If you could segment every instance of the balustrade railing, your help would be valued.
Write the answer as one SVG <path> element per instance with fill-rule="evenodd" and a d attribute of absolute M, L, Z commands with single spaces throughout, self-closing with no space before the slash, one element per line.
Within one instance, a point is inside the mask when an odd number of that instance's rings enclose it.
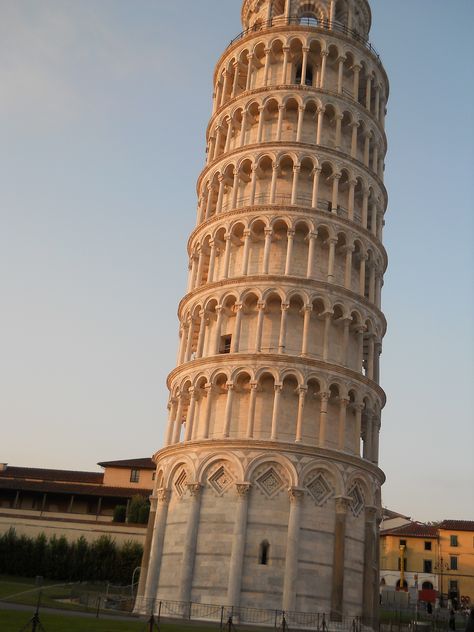
<path fill-rule="evenodd" d="M 321 20 L 316 20 L 312 18 L 304 18 L 279 16 L 257 24 L 250 28 L 243 31 L 230 42 L 229 47 L 238 41 L 253 33 L 267 30 L 273 27 L 289 25 L 301 26 L 307 28 L 317 30 L 333 31 L 352 38 L 369 50 L 377 59 L 381 63 L 380 55 L 370 42 L 370 41 L 357 31 L 349 28 L 344 24 L 337 21 Z"/>

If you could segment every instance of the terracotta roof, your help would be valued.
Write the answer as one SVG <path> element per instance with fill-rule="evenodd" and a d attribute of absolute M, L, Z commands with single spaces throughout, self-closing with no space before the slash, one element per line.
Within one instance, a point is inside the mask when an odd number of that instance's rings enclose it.
<path fill-rule="evenodd" d="M 382 511 L 384 519 L 399 518 L 403 518 L 407 520 L 410 520 L 410 516 L 407 516 L 403 514 L 396 512 L 385 507 L 384 507 Z"/>
<path fill-rule="evenodd" d="M 381 531 L 381 535 L 386 535 L 407 536 L 425 538 L 436 538 L 438 535 L 438 527 L 417 522 L 411 522 L 394 528 Z"/>
<path fill-rule="evenodd" d="M 92 472 L 65 470 L 49 469 L 23 467 L 7 466 L 5 470 L 0 470 L 0 479 L 5 478 L 26 479 L 44 481 L 57 481 L 72 482 L 90 484 L 101 484 L 104 476 L 103 472 Z"/>
<path fill-rule="evenodd" d="M 100 485 L 88 485 L 47 481 L 39 481 L 20 479 L 11 479 L 0 477 L 0 489 L 18 491 L 33 491 L 45 493 L 57 493 L 69 495 L 85 495 L 98 497 L 103 496 L 122 498 L 131 498 L 136 495 L 146 496 L 151 494 L 152 489 L 135 488 L 111 487 Z"/>
<path fill-rule="evenodd" d="M 443 520 L 439 526 L 440 529 L 456 531 L 474 531 L 474 521 L 460 520 Z"/>
<path fill-rule="evenodd" d="M 156 465 L 151 458 L 147 457 L 148 458 L 142 458 L 122 460 L 110 461 L 102 462 L 98 463 L 99 466 L 104 467 L 108 467 L 137 468 L 154 470 L 156 469 Z"/>

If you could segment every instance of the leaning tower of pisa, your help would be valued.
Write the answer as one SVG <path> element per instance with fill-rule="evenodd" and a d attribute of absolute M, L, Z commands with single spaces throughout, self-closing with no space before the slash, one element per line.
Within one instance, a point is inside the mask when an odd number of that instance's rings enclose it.
<path fill-rule="evenodd" d="M 179 306 L 180 338 L 177 364 L 169 376 L 169 417 L 164 447 L 156 453 L 157 474 L 139 594 L 146 598 L 284 610 L 288 612 L 325 612 L 336 622 L 347 616 L 362 616 L 369 625 L 375 619 L 378 600 L 378 525 L 383 474 L 378 465 L 379 434 L 385 395 L 379 384 L 379 360 L 386 323 L 381 308 L 381 291 L 387 259 L 381 240 L 387 196 L 383 181 L 386 138 L 383 130 L 389 83 L 379 58 L 368 40 L 372 14 L 367 0 L 243 0 L 242 13 L 243 32 L 226 48 L 215 69 L 213 110 L 207 130 L 207 161 L 197 182 L 198 206 L 196 226 L 188 239 L 189 285 Z"/>

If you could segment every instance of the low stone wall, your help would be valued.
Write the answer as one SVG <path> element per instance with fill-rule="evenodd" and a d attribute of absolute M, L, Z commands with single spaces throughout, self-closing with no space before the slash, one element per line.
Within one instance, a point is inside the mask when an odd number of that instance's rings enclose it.
<path fill-rule="evenodd" d="M 31 512 L 10 512 L 0 512 L 0 534 L 4 533 L 13 527 L 18 535 L 23 535 L 34 538 L 43 532 L 48 538 L 54 535 L 58 537 L 65 536 L 68 541 L 74 541 L 83 536 L 87 541 L 91 542 L 104 535 L 110 535 L 118 545 L 122 544 L 127 541 L 133 541 L 144 545 L 146 530 L 146 525 L 134 525 L 118 523 L 114 523 L 109 520 L 89 520 L 82 516 L 73 517 L 69 514 L 62 518 L 60 514 L 46 515 L 31 515 Z"/>

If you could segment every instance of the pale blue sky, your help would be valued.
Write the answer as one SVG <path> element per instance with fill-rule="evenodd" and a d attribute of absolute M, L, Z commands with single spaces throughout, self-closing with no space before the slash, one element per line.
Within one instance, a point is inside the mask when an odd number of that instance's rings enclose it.
<path fill-rule="evenodd" d="M 166 376 L 176 361 L 178 301 L 184 293 L 187 264 L 186 241 L 195 219 L 195 182 L 204 160 L 204 132 L 210 112 L 212 71 L 217 58 L 240 29 L 240 0 L 133 0 L 0 0 L 0 375 L 1 461 L 22 465 L 90 469 L 101 460 L 149 455 L 161 446 L 166 418 Z M 474 4 L 471 0 L 372 0 L 374 24 L 371 39 L 380 52 L 392 84 L 387 127 L 390 148 L 385 177 L 390 197 L 385 236 L 390 262 L 382 301 L 390 325 L 382 358 L 382 383 L 388 394 L 381 441 L 381 464 L 387 475 L 383 503 L 420 520 L 474 518 L 473 343 L 473 114 L 474 90 L 472 81 Z"/>

